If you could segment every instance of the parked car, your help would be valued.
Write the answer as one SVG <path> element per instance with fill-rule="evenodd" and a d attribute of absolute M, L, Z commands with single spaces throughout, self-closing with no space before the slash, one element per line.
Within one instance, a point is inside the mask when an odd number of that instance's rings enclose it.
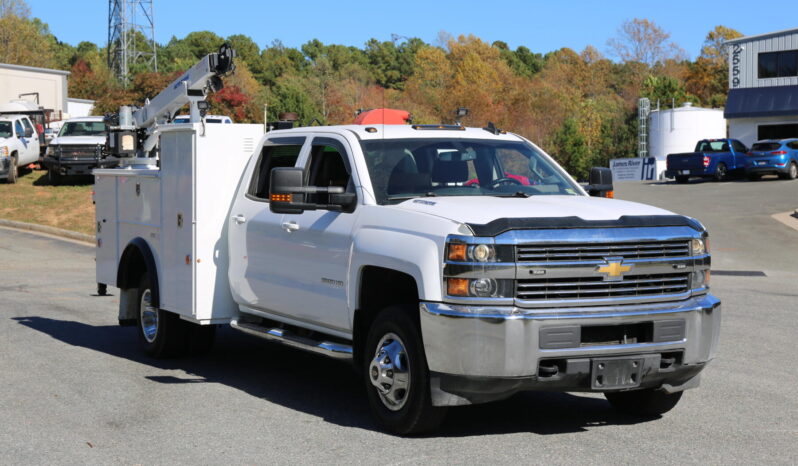
<path fill-rule="evenodd" d="M 50 141 L 43 162 L 48 171 L 48 181 L 53 185 L 59 184 L 62 176 L 88 174 L 95 168 L 111 168 L 118 164 L 118 159 L 106 157 L 104 151 L 107 135 L 107 126 L 102 117 L 97 116 L 93 117 L 83 117 L 70 119 L 64 122 L 57 136 Z"/>
<path fill-rule="evenodd" d="M 666 159 L 667 167 L 665 174 L 667 178 L 675 178 L 677 183 L 685 183 L 692 177 L 712 178 L 718 181 L 724 181 L 734 174 L 743 175 L 746 165 L 746 146 L 736 139 L 705 139 L 697 142 L 694 152 L 690 153 L 683 153 L 669 154 Z"/>
<path fill-rule="evenodd" d="M 775 174 L 782 178 L 789 179 L 794 179 L 798 178 L 798 139 L 794 138 L 792 139 L 776 140 L 765 140 L 757 142 L 752 145 L 751 150 L 748 154 L 746 168 L 746 174 L 749 180 L 758 180 L 764 175 Z"/>
<path fill-rule="evenodd" d="M 18 177 L 20 168 L 38 162 L 40 146 L 39 137 L 33 124 L 26 115 L 2 115 L 0 119 L 0 179 L 5 178 L 7 183 L 15 183 Z"/>
<path fill-rule="evenodd" d="M 226 124 L 231 124 L 233 123 L 232 119 L 228 116 L 218 115 L 206 115 L 204 118 L 205 123 Z M 173 119 L 173 123 L 179 124 L 190 123 L 190 115 L 179 115 Z"/>

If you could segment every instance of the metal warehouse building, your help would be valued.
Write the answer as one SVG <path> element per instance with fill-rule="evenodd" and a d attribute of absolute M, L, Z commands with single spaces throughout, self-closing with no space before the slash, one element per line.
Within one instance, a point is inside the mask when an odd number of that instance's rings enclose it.
<path fill-rule="evenodd" d="M 64 71 L 0 63 L 0 103 L 20 99 L 32 101 L 45 108 L 59 113 L 68 111 L 67 86 L 68 71 Z"/>
<path fill-rule="evenodd" d="M 730 137 L 738 139 L 749 146 L 757 140 L 798 137 L 798 29 L 782 31 L 730 40 L 725 43 L 729 54 L 729 93 L 724 116 L 728 120 Z"/>

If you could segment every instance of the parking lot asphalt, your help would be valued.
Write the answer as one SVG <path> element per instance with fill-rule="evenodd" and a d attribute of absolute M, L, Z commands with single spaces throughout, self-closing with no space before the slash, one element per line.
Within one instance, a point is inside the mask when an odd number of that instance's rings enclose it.
<path fill-rule="evenodd" d="M 407 463 L 658 464 L 795 464 L 798 459 L 798 280 L 798 231 L 770 216 L 798 208 L 798 181 L 763 181 L 759 182 L 618 184 L 615 197 L 648 203 L 698 218 L 710 229 L 713 252 L 713 292 L 723 300 L 723 324 L 718 358 L 704 371 L 701 388 L 687 392 L 676 409 L 656 420 L 644 421 L 617 415 L 600 395 L 524 393 L 503 402 L 453 409 L 438 433 L 423 438 L 399 438 L 380 433 L 373 424 L 359 382 L 347 365 L 245 336 L 228 329 L 221 331 L 214 351 L 206 357 L 159 361 L 142 356 L 133 329 L 116 326 L 117 290 L 107 297 L 95 296 L 93 247 L 20 231 L 0 229 L 0 464 L 237 464 L 248 463 L 403 464 Z"/>

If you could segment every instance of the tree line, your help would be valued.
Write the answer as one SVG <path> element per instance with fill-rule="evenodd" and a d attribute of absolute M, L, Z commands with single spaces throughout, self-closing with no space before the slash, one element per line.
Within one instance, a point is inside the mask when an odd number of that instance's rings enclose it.
<path fill-rule="evenodd" d="M 237 51 L 237 71 L 225 80 L 225 88 L 211 97 L 211 113 L 228 115 L 238 122 L 262 122 L 266 105 L 270 121 L 282 112 L 297 112 L 301 124 L 351 124 L 358 109 L 389 107 L 411 111 L 415 123 L 453 123 L 457 107 L 469 107 L 470 113 L 461 121 L 468 126 L 485 126 L 489 120 L 501 128 L 521 134 L 542 146 L 578 178 L 584 178 L 590 166 L 607 166 L 609 158 L 636 156 L 637 98 L 646 97 L 665 106 L 687 102 L 706 107 L 722 107 L 726 101 L 728 68 L 722 42 L 742 35 L 733 29 L 718 25 L 709 31 L 699 56 L 691 61 L 665 30 L 645 18 L 626 20 L 606 43 L 606 55 L 591 45 L 578 52 L 565 47 L 542 55 L 522 46 L 513 49 L 501 41 L 488 43 L 472 35 L 451 36 L 442 32 L 435 45 L 414 37 L 389 42 L 370 38 L 362 47 L 327 44 L 313 38 L 298 48 L 288 47 L 277 40 L 263 48 L 243 33 L 223 38 L 210 31 L 198 31 L 157 46 L 158 73 L 133 64 L 127 87 L 118 82 L 107 65 L 107 48 L 87 41 L 72 45 L 59 41 L 42 21 L 32 17 L 22 0 L 0 0 L 0 62 L 69 70 L 69 97 L 96 100 L 95 114 L 117 111 L 120 105 L 137 105 L 152 97 L 203 56 L 228 41 Z"/>

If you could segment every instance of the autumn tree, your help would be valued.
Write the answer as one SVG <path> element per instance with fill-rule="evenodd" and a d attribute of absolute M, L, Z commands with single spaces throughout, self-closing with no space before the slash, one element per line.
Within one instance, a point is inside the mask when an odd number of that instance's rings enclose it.
<path fill-rule="evenodd" d="M 687 91 L 697 96 L 704 105 L 715 107 L 725 106 L 726 96 L 728 85 L 728 61 L 724 45 L 726 41 L 743 36 L 736 30 L 719 25 L 708 33 L 704 42 L 700 55 L 695 62 L 689 64 L 689 71 L 685 77 L 685 84 Z"/>
<path fill-rule="evenodd" d="M 658 62 L 664 62 L 669 59 L 679 60 L 684 58 L 686 54 L 678 45 L 669 40 L 671 35 L 653 22 L 646 19 L 635 18 L 623 22 L 617 32 L 617 36 L 608 40 L 607 44 L 612 54 L 625 62 L 633 61 L 643 63 L 649 66 L 653 66 Z"/>

